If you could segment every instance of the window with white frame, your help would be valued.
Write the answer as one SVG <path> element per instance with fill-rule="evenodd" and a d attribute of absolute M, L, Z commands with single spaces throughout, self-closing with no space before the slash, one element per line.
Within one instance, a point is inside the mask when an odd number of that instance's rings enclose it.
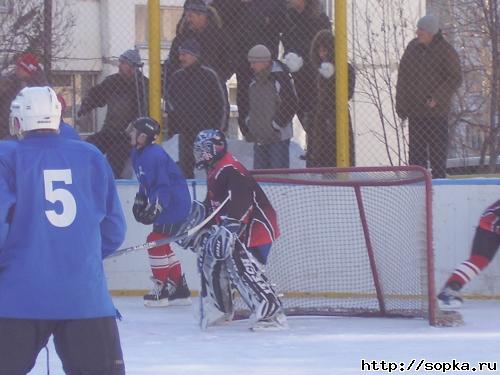
<path fill-rule="evenodd" d="M 176 34 L 176 27 L 183 14 L 183 6 L 166 6 L 160 8 L 160 32 L 161 42 L 163 47 L 168 47 L 172 41 Z M 137 46 L 147 46 L 148 36 L 148 10 L 146 5 L 135 5 L 135 38 Z"/>
<path fill-rule="evenodd" d="M 10 0 L 0 0 L 0 12 L 3 13 L 8 11 L 8 1 Z"/>
<path fill-rule="evenodd" d="M 61 72 L 53 71 L 51 77 L 52 83 L 56 93 L 62 96 L 66 103 L 66 107 L 62 115 L 65 122 L 74 126 L 78 133 L 84 137 L 94 133 L 98 130 L 96 110 L 92 114 L 78 119 L 76 114 L 81 104 L 82 98 L 88 93 L 89 89 L 95 85 L 97 81 L 97 74 L 85 72 Z"/>

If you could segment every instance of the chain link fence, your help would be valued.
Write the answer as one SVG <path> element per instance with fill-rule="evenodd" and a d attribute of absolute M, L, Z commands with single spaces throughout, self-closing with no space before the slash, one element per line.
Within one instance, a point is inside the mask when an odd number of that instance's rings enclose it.
<path fill-rule="evenodd" d="M 161 0 L 160 4 L 161 34 L 163 137 L 165 148 L 180 164 L 187 177 L 194 177 L 191 145 L 195 134 L 202 129 L 216 127 L 226 132 L 231 151 L 249 168 L 304 167 L 336 166 L 335 83 L 333 1 L 299 0 Z M 348 41 L 349 153 L 351 165 L 368 166 L 419 164 L 431 169 L 435 178 L 455 173 L 495 172 L 499 145 L 498 138 L 500 103 L 500 35 L 498 0 L 381 0 L 348 1 Z M 146 2 L 137 0 L 86 1 L 82 0 L 0 0 L 0 66 L 2 77 L 0 87 L 0 137 L 8 137 L 8 117 L 10 102 L 22 86 L 45 84 L 35 66 L 45 67 L 45 77 L 66 102 L 62 120 L 75 128 L 83 140 L 94 143 L 107 155 L 116 177 L 132 178 L 127 156 L 130 148 L 125 130 L 131 120 L 148 113 L 148 15 Z M 423 40 L 414 41 L 418 20 L 426 14 L 434 14 L 440 22 L 436 25 L 428 17 L 420 26 L 433 36 L 429 45 Z M 50 24 L 43 10 L 50 9 Z"/>

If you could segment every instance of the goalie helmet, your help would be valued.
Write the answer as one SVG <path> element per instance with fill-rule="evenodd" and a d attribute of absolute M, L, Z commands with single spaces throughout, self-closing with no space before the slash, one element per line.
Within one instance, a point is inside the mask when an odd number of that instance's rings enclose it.
<path fill-rule="evenodd" d="M 146 134 L 147 138 L 147 144 L 152 143 L 156 137 L 160 134 L 160 126 L 158 122 L 152 118 L 148 117 L 140 117 L 132 123 L 132 127 L 136 129 L 138 133 L 142 133 Z"/>
<path fill-rule="evenodd" d="M 61 111 L 61 105 L 54 90 L 47 86 L 44 87 L 27 87 L 21 90 L 11 104 L 10 109 L 10 131 L 11 135 L 20 136 L 25 132 L 34 130 L 45 129 L 59 130 Z"/>
<path fill-rule="evenodd" d="M 196 168 L 200 169 L 209 167 L 216 161 L 222 158 L 227 153 L 227 142 L 225 136 L 222 131 L 215 129 L 209 129 L 199 132 L 194 142 L 193 150 Z"/>

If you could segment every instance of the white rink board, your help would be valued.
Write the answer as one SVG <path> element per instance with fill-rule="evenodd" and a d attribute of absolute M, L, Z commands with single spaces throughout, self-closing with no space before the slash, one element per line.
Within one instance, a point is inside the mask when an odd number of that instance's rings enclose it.
<path fill-rule="evenodd" d="M 453 269 L 469 255 L 471 242 L 478 219 L 484 208 L 500 198 L 500 179 L 471 179 L 467 180 L 433 180 L 433 229 L 435 260 L 435 271 L 436 287 L 440 288 Z M 150 271 L 147 256 L 144 251 L 139 251 L 104 261 L 110 289 L 130 291 L 148 289 L 150 285 L 149 277 Z M 145 242 L 148 233 L 150 228 L 135 222 L 131 210 L 135 194 L 138 188 L 136 182 L 121 180 L 118 183 L 118 189 L 125 213 L 128 227 L 127 235 L 123 247 L 133 246 Z M 482 296 L 500 296 L 500 257 L 496 256 L 492 263 L 479 277 L 474 280 L 464 289 L 464 293 Z M 181 262 L 192 290 L 197 290 L 199 279 L 197 274 L 195 257 L 191 252 L 175 247 L 176 253 Z M 201 200 L 205 197 L 206 189 L 204 181 L 189 181 L 191 193 L 196 192 L 196 198 Z"/>

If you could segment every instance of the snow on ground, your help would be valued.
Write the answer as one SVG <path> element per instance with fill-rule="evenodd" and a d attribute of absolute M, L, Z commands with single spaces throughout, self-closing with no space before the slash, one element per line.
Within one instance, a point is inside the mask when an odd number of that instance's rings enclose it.
<path fill-rule="evenodd" d="M 422 358 L 429 362 L 450 362 L 454 359 L 461 362 L 469 362 L 473 365 L 480 361 L 491 362 L 490 367 L 496 364 L 496 371 L 447 371 L 446 374 L 483 374 L 500 373 L 500 301 L 467 301 L 461 311 L 465 322 L 464 326 L 448 328 L 437 328 L 429 326 L 425 320 L 413 319 L 362 318 L 330 317 L 289 317 L 290 330 L 277 332 L 253 332 L 248 330 L 247 321 L 237 321 L 223 327 L 213 327 L 203 333 L 197 326 L 194 317 L 195 301 L 193 306 L 172 307 L 157 309 L 147 309 L 142 306 L 142 299 L 138 297 L 116 297 L 114 302 L 124 317 L 119 326 L 127 373 L 141 375 L 297 375 L 389 374 L 389 371 L 361 371 L 361 361 L 384 361 L 408 365 L 412 359 L 416 359 L 415 366 Z M 59 360 L 50 342 L 50 374 L 55 375 L 63 374 Z M 46 350 L 40 353 L 35 367 L 30 374 L 47 374 Z M 422 369 L 418 372 L 405 370 L 404 374 L 443 374 L 443 370 L 425 373 Z M 391 372 L 402 374 L 399 370 Z"/>

